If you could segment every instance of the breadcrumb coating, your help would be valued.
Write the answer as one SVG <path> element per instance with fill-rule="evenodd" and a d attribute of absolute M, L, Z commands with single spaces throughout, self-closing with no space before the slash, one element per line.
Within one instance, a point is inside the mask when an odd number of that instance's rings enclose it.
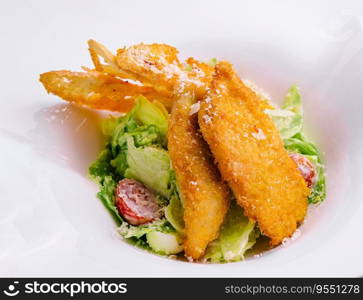
<path fill-rule="evenodd" d="M 168 147 L 174 170 L 175 170 L 184 205 L 185 236 L 184 245 L 184 249 L 187 256 L 197 259 L 203 255 L 208 244 L 210 242 L 217 238 L 219 230 L 229 206 L 229 190 L 226 184 L 222 182 L 217 167 L 213 164 L 213 159 L 207 145 L 198 130 L 198 125 L 197 114 L 190 114 L 190 108 L 193 101 L 190 96 L 185 95 L 178 100 L 174 104 L 171 115 L 168 134 Z"/>
<path fill-rule="evenodd" d="M 39 79 L 47 91 L 58 96 L 67 101 L 90 107 L 96 109 L 103 109 L 120 112 L 127 112 L 134 106 L 134 96 L 143 95 L 152 101 L 156 100 L 162 103 L 170 109 L 172 103 L 171 99 L 160 96 L 153 88 L 136 85 L 97 71 L 77 72 L 63 70 L 61 71 L 52 71 L 41 74 Z"/>
<path fill-rule="evenodd" d="M 245 215 L 257 222 L 262 233 L 270 238 L 272 246 L 281 243 L 284 238 L 291 236 L 296 229 L 299 222 L 303 221 L 307 208 L 307 197 L 310 191 L 295 164 L 286 151 L 279 133 L 270 117 L 264 113 L 264 104 L 256 94 L 241 81 L 229 63 L 222 62 L 217 65 L 210 92 L 201 103 L 200 109 L 198 113 L 199 124 L 204 138 L 209 146 L 224 180 L 228 182 L 239 204 L 244 210 Z"/>

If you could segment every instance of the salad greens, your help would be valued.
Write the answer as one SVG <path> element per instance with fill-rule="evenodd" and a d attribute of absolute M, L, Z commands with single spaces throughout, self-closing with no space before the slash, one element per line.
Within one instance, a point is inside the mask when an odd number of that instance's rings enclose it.
<path fill-rule="evenodd" d="M 241 207 L 237 205 L 236 201 L 232 201 L 231 206 L 226 216 L 225 220 L 218 237 L 215 241 L 211 243 L 207 249 L 204 259 L 211 262 L 223 262 L 243 260 L 245 252 L 253 246 L 260 234 L 255 225 L 255 222 L 250 220 L 244 215 Z"/>
<path fill-rule="evenodd" d="M 176 181 L 175 173 L 173 171 L 171 175 L 171 182 L 170 180 L 171 189 L 170 187 L 171 193 L 169 203 L 165 209 L 165 216 L 166 218 L 175 229 L 182 234 L 184 230 L 184 225 L 185 227 L 183 216 L 183 203 L 181 198 L 181 194 L 178 190 L 178 187 Z"/>
<path fill-rule="evenodd" d="M 136 147 L 132 137 L 127 137 L 127 150 L 126 159 L 128 166 L 124 173 L 124 177 L 134 179 L 141 182 L 150 189 L 156 193 L 168 198 L 170 193 L 169 186 L 171 170 L 170 169 L 170 159 L 167 151 L 161 148 L 153 147 Z"/>
<path fill-rule="evenodd" d="M 289 91 L 285 98 L 285 101 L 281 108 L 277 108 L 272 110 L 265 110 L 272 118 L 278 129 L 283 140 L 287 139 L 302 131 L 303 125 L 302 107 L 301 98 L 297 86 L 292 86 Z"/>

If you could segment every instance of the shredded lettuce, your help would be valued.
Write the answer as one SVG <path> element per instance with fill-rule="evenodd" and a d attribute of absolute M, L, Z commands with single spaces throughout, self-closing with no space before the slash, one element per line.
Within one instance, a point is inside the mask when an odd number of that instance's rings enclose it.
<path fill-rule="evenodd" d="M 178 236 L 178 235 L 169 223 L 164 219 L 160 219 L 147 224 L 136 226 L 130 224 L 126 222 L 122 222 L 120 226 L 117 228 L 117 232 L 130 243 L 146 250 L 156 252 L 149 244 L 147 240 L 147 235 L 156 232 L 160 232 L 166 234 L 172 234 Z"/>
<path fill-rule="evenodd" d="M 255 222 L 250 220 L 244 215 L 242 210 L 235 201 L 233 201 L 223 224 L 218 238 L 208 246 L 204 259 L 214 263 L 223 262 L 227 262 L 243 260 L 245 252 L 254 245 L 259 235 L 259 232 L 255 226 Z"/>
<path fill-rule="evenodd" d="M 325 170 L 322 161 L 322 156 L 316 146 L 303 135 L 303 111 L 301 97 L 297 86 L 293 85 L 290 89 L 281 108 L 271 109 L 264 111 L 269 114 L 279 130 L 286 149 L 290 152 L 299 153 L 303 155 L 311 161 L 315 165 L 318 175 L 318 179 L 311 192 L 308 199 L 310 203 L 318 203 L 324 200 L 326 196 L 326 189 Z"/>
<path fill-rule="evenodd" d="M 165 233 L 171 233 L 175 232 L 175 231 L 165 219 L 161 219 L 153 222 L 142 225 L 136 226 L 129 224 L 125 222 L 118 228 L 118 232 L 125 238 L 140 238 L 146 234 L 151 232 L 153 231 L 157 231 Z"/>
<path fill-rule="evenodd" d="M 285 96 L 285 101 L 281 109 L 279 108 L 269 110 L 265 110 L 272 118 L 280 132 L 282 139 L 285 140 L 289 138 L 302 131 L 303 125 L 302 107 L 301 98 L 298 88 L 294 84 L 290 89 L 286 97 Z"/>
<path fill-rule="evenodd" d="M 110 162 L 112 158 L 112 154 L 109 148 L 107 146 L 99 155 L 96 161 L 90 165 L 89 170 L 89 174 L 92 180 L 93 179 L 97 183 L 102 185 L 104 180 L 106 176 L 108 176 L 113 173 L 113 169 L 110 163 Z"/>

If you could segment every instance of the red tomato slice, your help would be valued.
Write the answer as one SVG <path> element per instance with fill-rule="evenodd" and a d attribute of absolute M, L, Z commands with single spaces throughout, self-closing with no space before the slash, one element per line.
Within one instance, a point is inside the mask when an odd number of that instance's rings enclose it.
<path fill-rule="evenodd" d="M 307 158 L 301 154 L 297 153 L 291 153 L 290 156 L 293 159 L 297 166 L 301 174 L 304 178 L 306 182 L 308 187 L 310 188 L 316 183 L 317 179 L 317 172 L 315 167 L 311 161 Z"/>
<path fill-rule="evenodd" d="M 157 202 L 153 193 L 141 183 L 135 180 L 131 179 L 122 179 L 118 184 L 116 190 L 116 204 L 119 212 L 130 224 L 137 225 L 144 224 L 152 221 L 160 217 L 160 208 Z"/>

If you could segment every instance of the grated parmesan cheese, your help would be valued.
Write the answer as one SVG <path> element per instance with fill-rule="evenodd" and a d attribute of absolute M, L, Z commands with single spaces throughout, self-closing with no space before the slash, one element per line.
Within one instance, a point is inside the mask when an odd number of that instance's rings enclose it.
<path fill-rule="evenodd" d="M 200 108 L 200 103 L 199 101 L 197 102 L 192 105 L 191 104 L 189 115 L 192 115 L 198 112 Z"/>
<path fill-rule="evenodd" d="M 256 133 L 252 133 L 251 135 L 258 140 L 262 140 L 266 139 L 266 137 L 262 129 L 258 128 L 258 132 Z"/>

